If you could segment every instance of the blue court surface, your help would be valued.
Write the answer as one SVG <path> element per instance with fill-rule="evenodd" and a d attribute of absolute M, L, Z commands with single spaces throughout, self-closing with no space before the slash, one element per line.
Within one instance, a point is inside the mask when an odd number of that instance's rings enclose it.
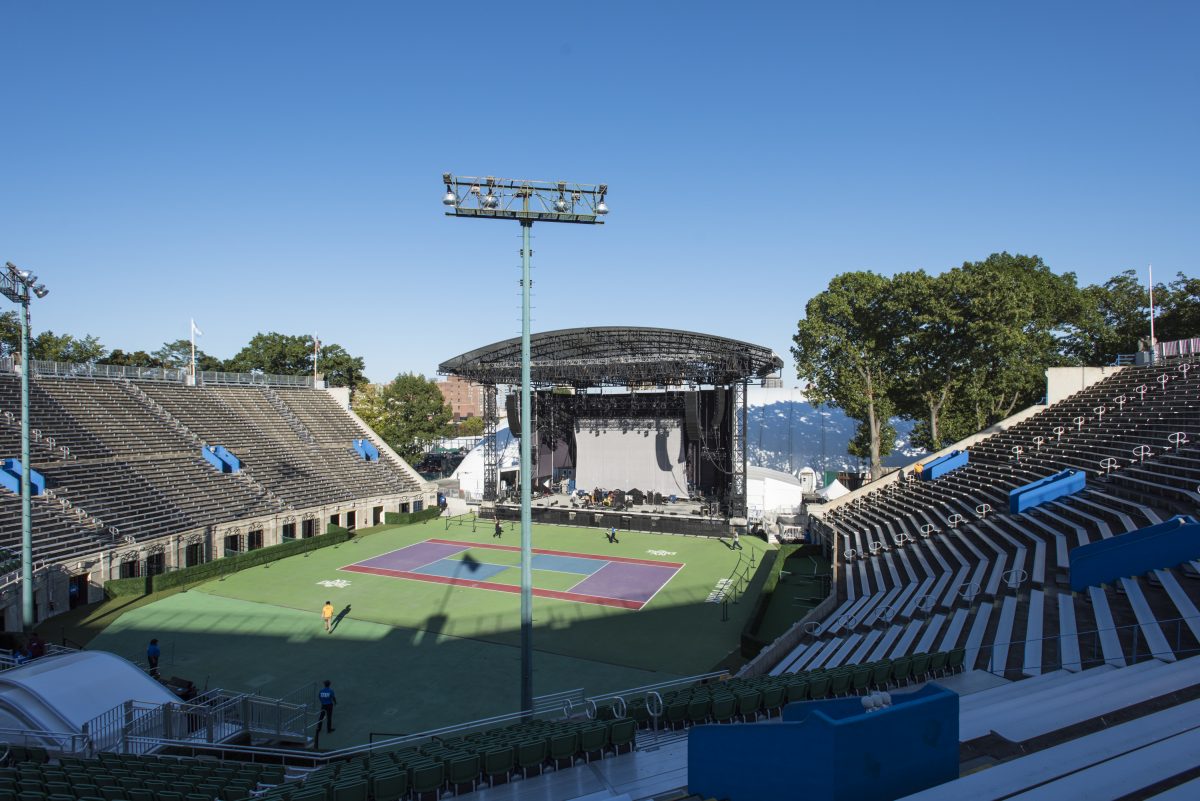
<path fill-rule="evenodd" d="M 582 575 L 592 575 L 607 564 L 607 560 L 556 555 L 536 554 L 532 556 L 531 568 L 537 570 L 544 570 L 569 573 L 574 573 Z"/>

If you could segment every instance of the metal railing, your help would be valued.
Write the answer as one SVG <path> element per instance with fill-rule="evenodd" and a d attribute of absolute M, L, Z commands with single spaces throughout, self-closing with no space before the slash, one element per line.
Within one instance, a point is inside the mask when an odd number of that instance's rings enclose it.
<path fill-rule="evenodd" d="M 180 383 L 184 381 L 187 371 L 182 368 L 160 368 L 81 363 L 70 363 L 36 360 L 30 360 L 31 374 L 43 376 L 150 380 Z"/>
<path fill-rule="evenodd" d="M 312 376 L 296 376 L 276 375 L 261 373 L 236 373 L 217 371 L 202 371 L 197 375 L 201 384 L 238 385 L 283 386 L 312 388 L 314 384 Z"/>
<path fill-rule="evenodd" d="M 1069 634 L 1048 635 L 1044 637 L 983 645 L 980 650 L 989 650 L 988 660 L 984 671 L 1003 677 L 1010 669 L 1006 666 L 996 666 L 994 662 L 998 647 L 1008 653 L 1014 648 L 1023 649 L 1030 643 L 1056 642 L 1058 646 L 1059 660 L 1051 663 L 1041 662 L 1037 667 L 1042 671 L 1058 669 L 1077 671 L 1083 669 L 1083 665 L 1098 666 L 1107 662 L 1103 652 L 1102 635 L 1115 633 L 1120 640 L 1122 633 L 1129 634 L 1128 638 L 1132 643 L 1132 654 L 1128 653 L 1122 645 L 1122 657 L 1132 664 L 1157 658 L 1155 653 L 1146 645 L 1140 645 L 1139 640 L 1144 639 L 1142 623 L 1135 623 L 1106 629 L 1098 629 Z M 1200 647 L 1182 647 L 1186 636 L 1192 636 L 1191 627 L 1200 617 L 1182 617 L 1158 622 L 1158 628 L 1168 640 L 1168 644 L 1176 657 L 1188 656 L 1200 653 Z M 1064 661 L 1062 657 L 1062 642 L 1073 639 L 1078 643 L 1079 661 Z M 1023 663 L 1017 670 L 1022 671 L 1034 666 Z"/>
<path fill-rule="evenodd" d="M 184 383 L 189 375 L 188 368 L 158 367 L 140 367 L 136 366 L 30 360 L 30 370 L 33 375 L 49 377 L 119 379 Z M 262 373 L 238 373 L 218 371 L 202 371 L 198 373 L 199 382 L 207 384 L 275 386 L 313 388 L 314 381 L 311 375 L 304 376 L 277 375 Z M 0 357 L 0 372 L 14 372 L 17 368 L 16 361 L 11 357 Z"/>
<path fill-rule="evenodd" d="M 38 747 L 61 754 L 90 757 L 95 754 L 91 739 L 85 734 L 79 733 L 17 728 L 0 728 L 0 742 L 9 745 L 19 745 L 27 747 Z"/>

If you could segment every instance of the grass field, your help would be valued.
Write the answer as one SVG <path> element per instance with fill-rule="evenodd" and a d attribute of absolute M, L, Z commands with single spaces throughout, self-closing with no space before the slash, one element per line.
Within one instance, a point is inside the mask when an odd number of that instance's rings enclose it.
<path fill-rule="evenodd" d="M 366 530 L 350 542 L 246 570 L 152 603 L 132 607 L 96 637 L 89 645 L 141 660 L 148 638 L 157 637 L 163 648 L 162 672 L 204 684 L 279 696 L 329 677 L 339 694 L 337 732 L 321 741 L 324 748 L 365 741 L 370 733 L 405 733 L 516 710 L 519 705 L 519 594 L 347 571 L 340 569 L 436 538 L 479 545 L 454 555 L 493 565 L 517 565 L 519 554 L 485 547 L 492 544 L 519 545 L 519 534 L 511 528 L 497 541 L 486 523 L 449 526 L 437 520 L 415 525 Z M 740 632 L 753 606 L 754 581 L 742 603 L 729 605 L 729 620 L 722 622 L 720 604 L 705 603 L 718 580 L 728 577 L 739 561 L 760 563 L 766 543 L 745 537 L 741 555 L 714 539 L 622 532 L 619 544 L 609 544 L 600 530 L 535 525 L 534 547 L 605 559 L 609 557 L 683 564 L 640 610 L 540 597 L 534 597 L 535 694 L 582 688 L 591 695 L 708 671 L 737 649 Z M 566 590 L 581 578 L 553 570 L 537 570 L 533 582 L 538 589 Z M 327 598 L 343 616 L 331 635 L 325 634 L 318 611 Z M 510 568 L 487 579 L 494 582 L 519 582 L 519 571 Z"/>

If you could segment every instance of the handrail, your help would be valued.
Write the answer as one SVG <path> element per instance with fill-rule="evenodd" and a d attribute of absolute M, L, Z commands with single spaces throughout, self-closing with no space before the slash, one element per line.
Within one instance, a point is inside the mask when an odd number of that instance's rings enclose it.
<path fill-rule="evenodd" d="M 985 671 L 1001 676 L 1006 672 L 1007 666 L 1002 667 L 998 673 L 994 668 L 995 647 L 1004 647 L 1010 650 L 1015 646 L 1025 646 L 1029 643 L 1051 641 L 1061 641 L 1065 638 L 1074 637 L 1077 641 L 1082 637 L 1094 636 L 1097 644 L 1101 633 L 1132 631 L 1134 636 L 1128 638 L 1133 642 L 1134 650 L 1130 660 L 1135 663 L 1156 658 L 1149 648 L 1144 646 L 1145 650 L 1139 651 L 1137 634 L 1143 626 L 1139 623 L 1080 631 L 1073 634 L 1059 634 L 1021 640 L 1012 640 L 1006 643 L 994 643 L 981 647 L 991 650 Z M 1186 648 L 1179 647 L 1183 640 L 1183 627 L 1189 621 L 1200 620 L 1200 615 L 1156 621 L 1160 629 L 1174 623 L 1176 647 L 1171 650 L 1175 655 L 1200 653 L 1200 648 Z M 1103 661 L 1103 657 L 1093 648 L 1093 660 Z M 1062 662 L 1060 649 L 1060 660 L 1058 667 L 1078 664 L 1074 662 Z M 1122 649 L 1122 655 L 1126 657 L 1131 656 Z M 1022 663 L 1021 670 L 1029 666 Z M 1081 653 L 1081 662 L 1086 658 Z M 1190 624 L 1187 632 L 1190 637 Z"/>

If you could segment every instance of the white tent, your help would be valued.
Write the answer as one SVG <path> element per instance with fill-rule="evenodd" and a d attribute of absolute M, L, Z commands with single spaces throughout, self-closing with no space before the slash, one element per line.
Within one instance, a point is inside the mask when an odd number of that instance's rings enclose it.
<path fill-rule="evenodd" d="M 482 499 L 484 478 L 483 463 L 483 440 L 466 455 L 450 478 L 458 480 L 460 489 L 467 500 L 478 501 Z M 512 435 L 506 421 L 501 421 L 498 426 L 496 436 L 497 453 L 499 469 L 503 472 L 519 470 L 519 440 Z"/>
<path fill-rule="evenodd" d="M 819 494 L 827 500 L 833 500 L 844 495 L 849 493 L 849 490 L 836 479 L 830 484 L 821 490 Z"/>
<path fill-rule="evenodd" d="M 803 501 L 804 487 L 800 479 L 786 472 L 751 465 L 748 470 L 747 493 L 747 504 L 751 518 L 760 518 L 772 514 L 793 514 L 800 511 Z"/>

